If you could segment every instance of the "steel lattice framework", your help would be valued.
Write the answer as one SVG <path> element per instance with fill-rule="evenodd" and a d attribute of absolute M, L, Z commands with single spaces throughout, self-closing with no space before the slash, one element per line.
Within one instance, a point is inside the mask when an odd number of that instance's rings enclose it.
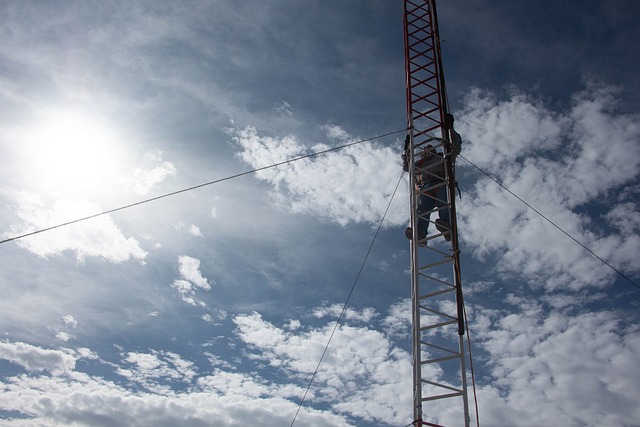
<path fill-rule="evenodd" d="M 408 132 L 405 151 L 410 175 L 410 202 L 412 237 L 411 258 L 413 341 L 413 372 L 414 426 L 439 426 L 444 412 L 460 414 L 455 426 L 468 426 L 470 421 L 467 391 L 467 378 L 464 334 L 465 330 L 455 203 L 455 151 L 451 143 L 454 133 L 448 110 L 437 21 L 435 0 L 404 0 L 405 61 L 406 73 Z M 427 145 L 432 145 L 437 152 L 439 168 L 444 168 L 445 177 L 430 174 L 429 168 L 418 167 L 415 162 Z M 424 239 L 417 232 L 419 218 L 428 219 L 430 231 L 436 229 L 434 218 L 443 209 L 449 209 L 449 229 L 434 231 Z M 425 195 L 437 199 L 436 206 L 429 212 L 418 212 L 418 200 Z M 418 187 L 418 177 L 425 174 L 431 178 L 429 184 Z M 446 187 L 446 200 L 434 196 L 441 187 Z"/>

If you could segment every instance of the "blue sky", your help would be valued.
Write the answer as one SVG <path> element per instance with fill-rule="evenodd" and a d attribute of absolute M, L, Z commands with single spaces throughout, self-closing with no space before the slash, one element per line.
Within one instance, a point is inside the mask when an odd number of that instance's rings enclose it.
<path fill-rule="evenodd" d="M 403 232 L 409 218 L 407 175 L 390 201 L 402 172 L 400 156 L 406 125 L 401 1 L 313 1 L 268 1 L 168 2 L 6 1 L 0 5 L 0 158 L 0 233 L 8 238 L 213 181 L 220 182 L 0 245 L 0 388 L 0 421 L 7 426 L 189 426 L 290 425 L 386 210 L 385 220 L 295 424 L 302 426 L 405 426 L 412 421 L 410 348 L 409 247 Z M 449 100 L 464 142 L 462 156 L 503 184 L 558 226 L 552 225 L 461 158 L 457 166 L 463 196 L 457 204 L 463 278 L 473 348 L 481 425 L 631 426 L 640 424 L 639 318 L 640 248 L 640 81 L 638 77 L 638 4 L 632 1 L 532 2 L 453 0 L 438 3 Z M 231 175 L 381 135 L 388 136 L 229 180 Z M 434 422 L 455 426 L 456 409 L 435 405 L 429 411 Z M 556 228 L 565 231 L 631 280 L 627 280 Z"/>

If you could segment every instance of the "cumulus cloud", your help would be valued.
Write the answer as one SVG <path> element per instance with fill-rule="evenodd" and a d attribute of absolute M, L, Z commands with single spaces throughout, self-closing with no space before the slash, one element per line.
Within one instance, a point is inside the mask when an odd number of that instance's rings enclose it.
<path fill-rule="evenodd" d="M 610 195 L 622 190 L 622 186 L 633 182 L 640 170 L 640 116 L 615 114 L 615 89 L 591 86 L 573 98 L 573 106 L 567 111 L 552 111 L 540 102 L 516 91 L 507 100 L 501 100 L 491 93 L 474 91 L 467 97 L 464 110 L 458 116 L 458 129 L 465 137 L 464 157 L 491 174 L 501 183 L 538 210 L 560 228 L 621 269 L 638 272 L 640 267 L 627 254 L 640 251 L 638 234 L 626 232 L 634 229 L 633 220 L 621 220 L 621 213 L 630 213 L 636 208 L 627 201 L 621 201 Z M 458 207 L 460 235 L 476 256 L 482 259 L 490 253 L 501 253 L 497 270 L 521 273 L 531 282 L 552 289 L 563 286 L 579 289 L 585 286 L 604 286 L 612 280 L 614 273 L 590 255 L 544 219 L 486 177 L 481 177 L 472 188 L 467 190 Z M 611 210 L 596 224 L 586 213 L 585 207 L 599 205 L 606 202 Z M 613 233 L 605 233 L 602 224 L 615 228 Z M 615 251 L 614 245 L 625 247 L 625 251 Z M 463 161 L 459 161 L 459 168 L 469 166 Z"/>
<path fill-rule="evenodd" d="M 108 215 L 102 215 L 90 220 L 79 222 L 15 241 L 18 245 L 41 257 L 46 257 L 60 254 L 66 251 L 74 251 L 77 259 L 80 263 L 87 257 L 101 257 L 113 263 L 121 263 L 132 258 L 143 261 L 147 254 L 140 246 L 138 241 L 132 237 L 126 238 L 120 229 Z M 5 237 L 24 234 L 64 223 L 76 219 L 98 214 L 102 211 L 99 205 L 84 200 L 68 199 L 63 199 L 55 201 L 52 206 L 48 206 L 37 196 L 25 192 L 13 193 L 13 199 L 16 206 L 16 213 L 24 223 L 20 225 L 13 225 L 11 235 L 5 232 Z"/>
<path fill-rule="evenodd" d="M 66 342 L 73 338 L 75 338 L 71 334 L 64 332 L 61 331 L 56 334 L 56 338 L 61 341 Z"/>
<path fill-rule="evenodd" d="M 309 401 L 314 402 L 328 402 L 338 411 L 369 420 L 397 425 L 406 424 L 411 399 L 410 390 L 411 371 L 410 358 L 406 352 L 392 347 L 388 338 L 378 331 L 365 326 L 361 327 L 340 325 L 316 374 Z M 234 319 L 239 337 L 254 351 L 255 355 L 288 376 L 307 381 L 315 371 L 333 327 L 331 323 L 318 328 L 281 328 L 264 320 L 257 312 L 246 315 L 238 316 Z M 433 370 L 432 374 L 437 375 L 437 370 Z"/>
<path fill-rule="evenodd" d="M 179 271 L 183 278 L 189 281 L 199 288 L 206 290 L 210 290 L 211 286 L 206 278 L 203 277 L 200 271 L 200 260 L 187 256 L 179 256 Z"/>
<path fill-rule="evenodd" d="M 258 364 L 269 364 L 270 370 L 242 372 L 210 351 L 202 353 L 215 369 L 200 370 L 194 362 L 174 352 L 157 350 L 124 352 L 119 363 L 104 363 L 129 382 L 127 386 L 77 371 L 75 359 L 99 360 L 98 354 L 88 349 L 68 350 L 49 350 L 22 343 L 4 342 L 0 344 L 0 357 L 24 367 L 28 374 L 3 379 L 0 385 L 2 409 L 30 414 L 34 422 L 45 419 L 63 424 L 70 418 L 85 420 L 98 414 L 105 420 L 117 420 L 133 426 L 150 426 L 165 423 L 230 426 L 239 419 L 251 419 L 259 414 L 263 426 L 275 426 L 290 423 L 298 402 L 316 368 L 333 327 L 333 322 L 311 327 L 298 320 L 289 320 L 281 327 L 264 320 L 259 313 L 251 313 L 234 317 L 236 337 L 245 345 L 245 358 Z M 563 424 L 570 427 L 589 425 L 594 421 L 604 425 L 631 425 L 640 415 L 632 398 L 639 393 L 640 376 L 635 368 L 637 354 L 640 350 L 640 329 L 622 320 L 620 312 L 602 310 L 578 314 L 563 305 L 549 312 L 542 302 L 510 294 L 504 300 L 516 309 L 489 309 L 476 305 L 469 313 L 473 325 L 476 362 L 482 361 L 483 373 L 478 378 L 478 396 L 482 423 L 501 427 Z M 411 411 L 411 359 L 409 354 L 393 345 L 389 336 L 377 331 L 375 318 L 368 325 L 354 326 L 362 320 L 360 316 L 339 327 L 319 369 L 298 419 L 302 425 L 348 426 L 355 417 L 379 425 L 408 425 Z M 445 425 L 454 425 L 460 414 L 454 405 L 436 402 L 428 406 L 428 420 Z M 381 322 L 394 329 L 409 329 L 407 301 L 399 301 Z M 442 374 L 437 368 L 425 367 L 427 377 L 434 379 Z M 50 404 L 39 405 L 44 394 Z"/>
<path fill-rule="evenodd" d="M 369 307 L 359 310 L 347 307 L 345 310 L 343 305 L 337 304 L 333 304 L 331 305 L 325 305 L 315 308 L 312 312 L 312 316 L 319 318 L 330 317 L 337 319 L 344 310 L 343 318 L 347 320 L 366 322 L 370 322 L 378 315 L 375 310 Z"/>
<path fill-rule="evenodd" d="M 191 305 L 195 306 L 206 307 L 206 305 L 203 301 L 196 298 L 196 293 L 199 288 L 206 291 L 211 290 L 211 285 L 207 279 L 203 277 L 200 271 L 200 260 L 187 256 L 180 256 L 178 260 L 178 267 L 181 278 L 175 280 L 171 285 L 172 288 L 176 289 L 181 296 L 182 300 Z"/>
<path fill-rule="evenodd" d="M 489 354 L 484 357 L 492 379 L 486 383 L 483 379 L 479 395 L 482 418 L 491 425 L 501 426 L 518 425 L 526 426 L 543 425 L 583 426 L 588 425 L 633 425 L 640 416 L 640 411 L 632 400 L 640 391 L 640 375 L 635 367 L 640 343 L 640 332 L 636 326 L 625 326 L 618 312 L 607 311 L 576 314 L 553 310 L 542 317 L 543 306 L 526 299 L 512 297 L 511 301 L 519 308 L 517 313 L 480 309 L 473 316 L 475 327 L 475 341 Z"/>
<path fill-rule="evenodd" d="M 76 319 L 71 315 L 66 315 L 62 318 L 65 325 L 71 328 L 76 328 L 78 323 Z"/>
<path fill-rule="evenodd" d="M 605 219 L 614 227 L 619 230 L 621 234 L 629 235 L 636 234 L 640 231 L 640 210 L 635 202 L 625 202 L 613 207 L 605 216 Z"/>
<path fill-rule="evenodd" d="M 555 149 L 560 143 L 559 137 L 567 123 L 564 118 L 547 109 L 542 103 L 522 93 L 514 90 L 509 99 L 501 100 L 493 93 L 476 89 L 469 93 L 464 102 L 464 111 L 456 117 L 456 128 L 463 133 L 465 144 L 463 154 L 479 166 L 486 168 L 491 167 L 496 170 L 505 165 L 513 163 L 517 159 L 531 153 Z"/>
<path fill-rule="evenodd" d="M 355 223 L 365 223 L 378 224 L 388 205 L 402 171 L 399 153 L 390 148 L 368 142 L 318 156 L 259 171 L 255 176 L 272 184 L 274 198 L 289 207 L 293 212 L 309 214 L 344 225 Z M 328 145 L 318 144 L 308 148 L 294 136 L 276 138 L 259 135 L 254 127 L 248 127 L 242 130 L 235 130 L 232 134 L 233 139 L 242 149 L 238 156 L 254 168 L 261 168 L 302 156 L 329 149 Z M 396 203 L 387 216 L 387 224 L 397 225 L 406 223 L 408 213 L 404 204 Z M 331 137 L 346 141 L 353 140 L 341 128 L 329 126 L 326 130 Z M 402 200 L 406 185 L 402 186 L 396 197 Z"/>
<path fill-rule="evenodd" d="M 411 314 L 411 299 L 403 299 L 403 300 L 393 304 L 388 309 L 388 315 L 383 319 L 382 324 L 385 329 L 387 334 L 391 336 L 395 336 L 402 339 L 406 339 L 410 338 L 412 317 Z"/>
<path fill-rule="evenodd" d="M 54 375 L 58 375 L 73 370 L 77 359 L 66 351 L 45 349 L 25 343 L 17 342 L 0 342 L 0 358 L 4 359 L 21 366 L 30 372 L 38 372 L 47 371 Z"/>
<path fill-rule="evenodd" d="M 184 359 L 176 353 L 163 351 L 153 351 L 149 353 L 131 352 L 127 353 L 124 359 L 125 366 L 117 369 L 117 373 L 130 381 L 138 384 L 149 390 L 159 394 L 171 393 L 173 383 L 179 383 L 190 384 L 197 373 L 193 362 Z"/>
<path fill-rule="evenodd" d="M 92 377 L 84 373 L 74 372 L 65 377 L 16 377 L 0 384 L 3 409 L 26 415 L 26 420 L 11 420 L 9 425 L 47 425 L 64 426 L 70 423 L 95 424 L 96 420 L 105 425 L 124 425 L 132 427 L 151 427 L 161 425 L 186 425 L 198 427 L 212 426 L 229 427 L 238 425 L 239 420 L 260 420 L 260 425 L 266 427 L 276 427 L 289 424 L 296 409 L 296 403 L 279 397 L 256 397 L 242 393 L 235 393 L 231 399 L 220 393 L 213 393 L 214 388 L 205 379 L 201 381 L 201 389 L 190 392 L 175 392 L 164 395 L 143 391 L 134 392 L 130 389 L 99 377 Z M 323 410 L 310 409 L 300 413 L 297 422 L 301 425 L 311 425 L 321 427 L 345 427 L 352 426 L 345 417 Z M 221 375 L 214 377 L 222 390 L 236 390 L 235 385 L 239 380 L 245 384 L 244 391 L 252 390 L 251 383 L 261 384 L 251 375 Z M 46 392 L 46 400 L 37 399 L 38 394 Z"/>
<path fill-rule="evenodd" d="M 194 363 L 174 353 L 165 351 L 127 352 L 119 364 L 107 363 L 120 375 L 129 380 L 129 386 L 74 370 L 74 357 L 68 352 L 44 349 L 26 344 L 5 342 L 0 344 L 0 357 L 25 367 L 31 374 L 4 378 L 0 383 L 0 406 L 2 410 L 22 414 L 21 418 L 5 419 L 7 425 L 66 425 L 70 423 L 93 424 L 97 418 L 104 425 L 125 425 L 135 427 L 148 427 L 160 425 L 176 425 L 233 427 L 240 421 L 260 419 L 261 426 L 274 427 L 289 424 L 297 408 L 297 402 L 289 398 L 302 394 L 303 388 L 293 385 L 272 383 L 253 373 L 235 373 L 215 369 L 207 375 L 199 376 Z M 322 427 L 345 427 L 353 425 L 346 418 L 331 411 L 306 408 L 297 417 L 297 423 Z M 76 352 L 79 357 L 97 360 L 98 356 L 89 349 L 81 348 Z M 42 370 L 56 375 L 41 375 Z"/>

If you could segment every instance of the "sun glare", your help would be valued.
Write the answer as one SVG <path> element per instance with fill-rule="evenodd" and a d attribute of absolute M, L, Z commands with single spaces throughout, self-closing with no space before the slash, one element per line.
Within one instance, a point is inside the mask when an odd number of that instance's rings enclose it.
<path fill-rule="evenodd" d="M 103 191 L 114 184 L 118 169 L 118 156 L 117 142 L 110 132 L 100 123 L 80 113 L 65 112 L 48 113 L 43 121 L 35 127 L 29 139 L 29 156 L 31 160 L 31 169 L 39 183 L 67 193 L 77 193 L 94 190 Z"/>

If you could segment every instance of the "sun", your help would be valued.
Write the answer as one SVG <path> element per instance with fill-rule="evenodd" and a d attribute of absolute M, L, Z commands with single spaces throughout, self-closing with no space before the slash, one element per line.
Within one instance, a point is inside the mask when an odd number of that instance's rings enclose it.
<path fill-rule="evenodd" d="M 58 192 L 77 194 L 93 191 L 103 191 L 116 184 L 119 167 L 119 144 L 113 133 L 99 121 L 81 112 L 67 111 L 56 111 L 44 114 L 42 119 L 29 133 L 27 148 L 29 150 L 30 166 L 34 179 L 42 186 L 54 189 Z"/>

